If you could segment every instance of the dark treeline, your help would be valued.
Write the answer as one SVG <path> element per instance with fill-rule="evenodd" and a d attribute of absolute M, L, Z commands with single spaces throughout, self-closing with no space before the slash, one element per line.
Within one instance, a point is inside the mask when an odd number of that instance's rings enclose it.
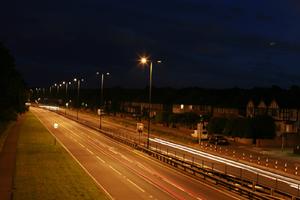
<path fill-rule="evenodd" d="M 244 108 L 250 99 L 256 102 L 263 100 L 268 103 L 274 99 L 280 103 L 284 103 L 284 106 L 288 104 L 291 106 L 300 106 L 300 101 L 298 101 L 300 97 L 300 86 L 292 86 L 288 89 L 284 89 L 277 86 L 273 86 L 268 88 L 256 87 L 249 89 L 234 88 L 228 89 L 206 89 L 195 87 L 181 89 L 167 88 L 153 88 L 152 95 L 152 103 L 169 104 L 181 104 L 204 105 L 209 105 L 226 107 L 237 108 Z M 148 102 L 148 88 L 142 89 L 129 89 L 115 88 L 105 89 L 104 99 L 109 100 L 126 101 L 139 102 Z"/>
<path fill-rule="evenodd" d="M 15 62 L 13 57 L 10 53 L 8 49 L 0 42 L 0 67 L 1 71 L 0 76 L 0 87 L 1 91 L 0 100 L 0 121 L 16 120 L 17 114 L 25 111 L 25 106 L 26 94 L 25 85 L 23 80 L 21 76 L 15 68 Z"/>
<path fill-rule="evenodd" d="M 280 105 L 298 108 L 300 107 L 300 86 L 292 86 L 288 89 L 284 89 L 277 86 L 273 86 L 268 88 L 256 87 L 249 89 L 234 88 L 228 89 L 206 89 L 195 87 L 179 89 L 169 88 L 158 88 L 154 87 L 152 91 L 152 103 L 156 103 L 168 105 L 175 104 L 209 105 L 223 107 L 244 109 L 249 100 L 252 100 L 258 103 L 261 99 L 267 103 L 268 103 L 274 99 L 278 102 L 284 105 Z M 104 102 L 116 103 L 125 102 L 148 102 L 148 88 L 142 89 L 128 89 L 118 87 L 114 88 L 104 88 Z M 61 98 L 62 102 L 66 99 L 71 99 L 76 101 L 77 93 L 77 88 L 69 88 L 67 98 L 63 87 L 58 92 L 54 89 L 52 89 L 52 93 L 49 95 L 49 89 L 44 91 L 34 92 L 32 98 L 35 99 L 42 97 L 48 98 L 49 100 L 56 101 Z M 95 107 L 99 106 L 100 100 L 100 89 L 80 89 L 80 101 L 88 103 L 89 107 Z"/>

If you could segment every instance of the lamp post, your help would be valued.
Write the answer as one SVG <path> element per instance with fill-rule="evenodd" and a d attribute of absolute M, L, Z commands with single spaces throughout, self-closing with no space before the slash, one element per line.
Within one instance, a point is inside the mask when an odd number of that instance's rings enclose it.
<path fill-rule="evenodd" d="M 150 142 L 150 133 L 151 127 L 150 129 L 151 121 L 151 115 L 152 99 L 152 72 L 153 64 L 151 60 L 149 60 L 145 57 L 141 57 L 140 59 L 140 63 L 143 64 L 148 64 L 146 63 L 150 62 L 149 69 L 149 97 L 148 114 L 148 126 L 147 143 L 147 148 L 149 148 Z M 155 62 L 160 63 L 162 62 L 159 60 Z"/>
<path fill-rule="evenodd" d="M 80 79 L 74 78 L 74 82 L 77 82 L 77 104 L 78 108 L 77 106 L 77 112 L 76 117 L 78 121 L 78 116 L 80 105 L 79 99 L 80 91 L 80 84 L 82 80 L 83 82 L 83 79 Z"/>
<path fill-rule="evenodd" d="M 71 82 L 65 81 L 63 81 L 63 85 L 65 85 L 65 93 L 66 91 L 65 98 L 65 106 L 66 104 L 65 111 L 65 116 L 66 114 L 66 110 L 68 106 L 67 107 L 68 103 L 68 86 L 71 85 Z"/>
<path fill-rule="evenodd" d="M 100 102 L 99 117 L 99 129 L 103 128 L 102 127 L 102 118 L 101 113 L 102 107 L 104 110 L 103 105 L 103 95 L 104 81 L 104 77 L 105 75 L 109 76 L 111 74 L 107 72 L 108 73 L 103 74 L 105 73 L 101 73 L 101 77 L 100 88 Z M 95 73 L 98 75 L 100 75 L 100 73 L 98 72 Z"/>

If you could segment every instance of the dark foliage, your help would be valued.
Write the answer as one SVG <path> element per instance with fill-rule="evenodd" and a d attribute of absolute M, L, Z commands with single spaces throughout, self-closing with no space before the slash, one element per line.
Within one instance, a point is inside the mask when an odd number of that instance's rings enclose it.
<path fill-rule="evenodd" d="M 258 115 L 252 119 L 252 122 L 253 138 L 256 139 L 260 138 L 265 139 L 271 139 L 275 137 L 275 131 L 276 127 L 274 121 L 272 117 L 265 115 Z"/>
<path fill-rule="evenodd" d="M 0 120 L 16 120 L 17 113 L 21 113 L 25 111 L 25 101 L 26 97 L 25 86 L 24 82 L 20 74 L 16 71 L 14 59 L 11 55 L 8 49 L 0 42 L 0 71 L 1 69 L 0 78 L 0 88 L 1 92 L 0 101 Z"/>
<path fill-rule="evenodd" d="M 227 136 L 247 138 L 260 139 L 271 139 L 275 137 L 275 124 L 273 118 L 269 116 L 261 115 L 259 115 L 253 118 L 232 117 L 227 119 L 222 117 L 213 117 L 209 122 L 208 127 L 208 131 L 211 133 L 222 134 Z"/>
<path fill-rule="evenodd" d="M 207 128 L 209 133 L 212 134 L 222 134 L 225 128 L 227 121 L 227 119 L 223 117 L 214 117 L 212 118 L 211 118 L 208 124 Z"/>

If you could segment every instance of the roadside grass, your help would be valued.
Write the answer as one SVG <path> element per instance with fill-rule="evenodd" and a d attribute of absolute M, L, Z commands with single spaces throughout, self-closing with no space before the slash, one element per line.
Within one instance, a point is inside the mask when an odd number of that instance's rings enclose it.
<path fill-rule="evenodd" d="M 108 199 L 103 191 L 99 189 L 92 179 L 88 176 L 75 160 L 70 156 L 60 144 L 54 144 L 54 138 L 48 131 L 32 113 L 28 112 L 24 121 L 20 127 L 20 133 L 17 150 L 17 155 L 16 168 L 14 180 L 14 184 L 13 199 L 32 200 L 46 200 L 51 199 L 60 200 L 97 200 Z"/>
<path fill-rule="evenodd" d="M 13 122 L 4 121 L 0 121 L 0 153 L 2 149 L 6 138 L 12 125 L 13 125 Z"/>

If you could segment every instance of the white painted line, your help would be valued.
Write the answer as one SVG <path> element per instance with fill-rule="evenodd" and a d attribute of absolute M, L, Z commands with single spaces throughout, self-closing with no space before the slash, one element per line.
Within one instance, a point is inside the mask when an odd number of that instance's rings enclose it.
<path fill-rule="evenodd" d="M 161 179 L 163 180 L 174 187 L 184 192 L 186 192 L 184 189 L 177 185 L 165 178 Z"/>
<path fill-rule="evenodd" d="M 68 149 L 55 135 L 45 124 L 36 114 L 32 112 L 36 117 L 44 126 L 51 134 L 58 142 L 69 154 L 81 167 L 94 181 L 101 189 L 105 192 L 109 199 L 114 200 L 114 199 L 110 193 L 94 178 L 91 174 L 80 162 Z"/>
<path fill-rule="evenodd" d="M 86 149 L 90 154 L 94 155 L 94 152 L 93 152 L 87 148 Z"/>
<path fill-rule="evenodd" d="M 102 163 L 105 163 L 104 159 L 103 161 L 99 156 L 96 156 L 98 160 L 99 159 Z"/>
<path fill-rule="evenodd" d="M 141 191 L 144 192 L 146 191 L 144 190 L 136 184 L 129 179 L 127 178 L 126 180 L 129 182 Z"/>
<path fill-rule="evenodd" d="M 85 146 L 79 142 L 78 143 L 81 147 L 85 148 Z"/>
<path fill-rule="evenodd" d="M 121 172 L 120 172 L 114 168 L 110 165 L 109 166 L 110 168 L 120 175 L 122 175 Z"/>

